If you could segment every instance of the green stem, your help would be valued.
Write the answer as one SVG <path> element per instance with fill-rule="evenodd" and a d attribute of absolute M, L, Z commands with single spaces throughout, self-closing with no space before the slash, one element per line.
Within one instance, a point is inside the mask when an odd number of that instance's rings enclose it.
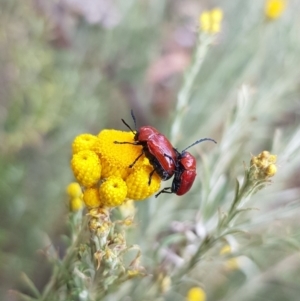
<path fill-rule="evenodd" d="M 243 198 L 249 194 L 250 189 L 253 185 L 249 178 L 249 173 L 246 169 L 245 174 L 244 182 L 241 188 L 239 185 L 239 183 L 237 180 L 237 185 L 235 193 L 235 196 L 233 200 L 230 208 L 227 215 L 221 221 L 217 228 L 209 234 L 207 234 L 205 238 L 195 253 L 187 264 L 177 272 L 173 279 L 175 281 L 179 281 L 181 277 L 185 275 L 190 269 L 192 269 L 205 253 L 218 241 L 226 235 L 225 231 L 229 228 L 229 225 L 238 212 L 237 208 Z"/>
<path fill-rule="evenodd" d="M 76 238 L 73 242 L 72 246 L 69 247 L 66 254 L 61 262 L 58 263 L 60 264 L 54 268 L 53 274 L 49 282 L 45 288 L 43 292 L 42 296 L 40 300 L 43 301 L 49 300 L 53 300 L 51 294 L 57 292 L 58 288 L 69 281 L 69 277 L 65 274 L 70 274 L 70 268 L 72 264 L 77 257 L 78 253 L 78 246 L 81 244 L 86 233 L 87 219 L 82 222 L 82 225 L 78 233 Z"/>
<path fill-rule="evenodd" d="M 207 235 L 204 239 L 201 244 L 198 248 L 196 252 L 192 257 L 189 262 L 182 267 L 173 277 L 173 282 L 175 283 L 181 279 L 188 271 L 194 267 L 201 258 L 201 257 L 205 252 L 211 248 L 218 239 L 219 238 L 212 237 L 214 236 Z"/>
<path fill-rule="evenodd" d="M 184 78 L 184 82 L 182 87 L 178 94 L 176 110 L 175 115 L 176 116 L 171 129 L 171 140 L 174 144 L 178 138 L 178 134 L 179 134 L 184 114 L 188 105 L 189 99 L 192 91 L 192 87 L 195 81 L 197 75 L 201 67 L 210 45 L 213 39 L 213 36 L 204 34 L 199 34 L 199 40 L 197 46 L 196 53 L 195 51 L 194 61 L 189 69 L 186 73 Z"/>

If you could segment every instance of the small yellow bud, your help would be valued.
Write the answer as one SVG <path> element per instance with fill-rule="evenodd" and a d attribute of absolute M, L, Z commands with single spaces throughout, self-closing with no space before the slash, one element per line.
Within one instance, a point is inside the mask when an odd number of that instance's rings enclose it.
<path fill-rule="evenodd" d="M 106 248 L 105 251 L 105 253 L 103 257 L 106 261 L 107 262 L 112 262 L 113 259 L 117 257 L 116 256 L 114 252 L 109 248 Z"/>
<path fill-rule="evenodd" d="M 204 32 L 209 32 L 210 30 L 211 22 L 210 17 L 210 13 L 208 11 L 204 11 L 200 16 L 200 21 L 199 19 L 201 28 Z"/>
<path fill-rule="evenodd" d="M 271 153 L 268 159 L 269 163 L 276 163 L 277 159 L 277 156 L 275 155 L 271 155 Z"/>
<path fill-rule="evenodd" d="M 69 203 L 70 205 L 70 210 L 74 212 L 79 211 L 84 205 L 84 204 L 81 197 L 77 197 L 75 198 L 71 198 Z"/>
<path fill-rule="evenodd" d="M 116 176 L 111 176 L 106 179 L 106 181 L 101 184 L 99 190 L 100 199 L 103 206 L 109 207 L 113 207 L 121 205 L 125 200 L 127 193 L 127 187 L 125 182 L 120 177 Z"/>
<path fill-rule="evenodd" d="M 266 0 L 265 7 L 265 13 L 266 17 L 270 19 L 270 20 L 274 20 L 280 17 L 284 11 L 286 7 L 286 0 Z"/>
<path fill-rule="evenodd" d="M 71 165 L 74 175 L 79 183 L 86 187 L 90 187 L 94 185 L 100 180 L 101 174 L 101 164 L 99 158 L 95 152 L 88 150 L 83 150 L 73 155 L 71 162 Z"/>
<path fill-rule="evenodd" d="M 270 177 L 274 176 L 277 172 L 277 168 L 275 164 L 277 159 L 276 155 L 271 154 L 267 151 L 262 151 L 259 155 L 255 156 L 252 157 L 250 163 L 250 175 L 252 180 L 266 180 Z"/>
<path fill-rule="evenodd" d="M 204 290 L 202 288 L 198 287 L 193 287 L 188 291 L 186 301 L 205 301 L 206 299 L 206 294 Z"/>
<path fill-rule="evenodd" d="M 107 236 L 111 229 L 112 224 L 110 223 L 112 222 L 102 222 L 99 226 L 97 230 L 97 235 L 100 236 L 104 237 Z"/>
<path fill-rule="evenodd" d="M 98 139 L 97 136 L 95 136 L 91 134 L 81 134 L 75 138 L 72 144 L 72 148 L 73 154 L 75 154 L 81 151 L 86 150 L 93 150 L 93 147 L 95 143 L 96 143 Z"/>
<path fill-rule="evenodd" d="M 172 280 L 171 280 L 170 276 L 165 276 L 161 279 L 160 286 L 160 290 L 162 294 L 163 294 L 167 293 L 170 289 L 172 284 Z"/>
<path fill-rule="evenodd" d="M 140 275 L 140 271 L 137 269 L 131 269 L 127 271 L 127 274 L 129 278 L 133 278 L 138 276 Z"/>
<path fill-rule="evenodd" d="M 151 184 L 149 186 L 149 176 L 152 171 L 153 171 L 153 167 L 150 165 L 144 165 L 138 169 L 135 169 L 126 179 L 126 183 L 128 188 L 128 192 L 127 197 L 134 200 L 143 200 L 150 196 L 154 193 L 158 191 L 160 187 L 161 179 L 156 173 L 157 172 L 154 173 L 151 180 Z"/>
<path fill-rule="evenodd" d="M 228 259 L 225 263 L 225 267 L 229 270 L 233 271 L 234 270 L 238 270 L 240 267 L 239 262 L 237 257 L 235 257 Z"/>
<path fill-rule="evenodd" d="M 225 261 L 225 267 L 229 270 L 235 270 L 239 268 L 238 258 L 234 257 L 229 259 Z M 227 244 L 220 250 L 220 255 L 227 255 L 231 253 L 232 251 L 231 245 Z"/>
<path fill-rule="evenodd" d="M 122 224 L 126 226 L 130 226 L 133 225 L 134 222 L 132 218 L 127 218 L 123 220 L 122 223 Z"/>
<path fill-rule="evenodd" d="M 270 152 L 266 151 L 261 152 L 257 157 L 261 160 L 266 159 L 268 159 L 270 155 Z"/>
<path fill-rule="evenodd" d="M 223 12 L 220 8 L 216 8 L 209 11 L 205 11 L 201 14 L 199 19 L 200 25 L 202 31 L 205 32 L 212 34 L 217 33 L 221 31 L 221 24 L 223 17 Z"/>
<path fill-rule="evenodd" d="M 275 164 L 271 164 L 265 169 L 265 173 L 267 177 L 271 177 L 275 175 L 277 171 L 277 168 Z"/>
<path fill-rule="evenodd" d="M 95 232 L 97 231 L 100 226 L 101 228 L 101 223 L 97 218 L 93 217 L 89 220 L 89 227 L 90 231 Z"/>
<path fill-rule="evenodd" d="M 217 22 L 221 22 L 223 18 L 223 11 L 219 8 L 215 8 L 211 10 L 212 17 L 213 21 Z"/>
<path fill-rule="evenodd" d="M 68 195 L 72 198 L 76 198 L 82 196 L 82 191 L 80 186 L 77 182 L 73 182 L 71 183 L 67 186 L 67 187 L 66 191 Z"/>
<path fill-rule="evenodd" d="M 95 208 L 100 206 L 101 204 L 99 193 L 98 189 L 96 188 L 89 188 L 85 190 L 83 196 L 83 200 L 87 207 L 90 208 Z"/>
<path fill-rule="evenodd" d="M 125 248 L 126 244 L 126 240 L 124 236 L 120 233 L 116 234 L 115 234 L 111 241 L 111 243 L 118 246 L 119 247 L 124 246 Z"/>
<path fill-rule="evenodd" d="M 222 248 L 220 251 L 220 254 L 223 255 L 223 254 L 227 254 L 231 253 L 232 249 L 231 251 L 231 246 L 228 244 L 227 244 L 223 247 Z"/>

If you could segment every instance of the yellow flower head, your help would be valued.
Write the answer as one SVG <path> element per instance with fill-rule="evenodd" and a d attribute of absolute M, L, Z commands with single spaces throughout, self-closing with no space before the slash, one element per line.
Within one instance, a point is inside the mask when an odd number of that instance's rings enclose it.
<path fill-rule="evenodd" d="M 128 192 L 127 197 L 136 200 L 142 200 L 148 197 L 154 193 L 159 190 L 161 180 L 159 176 L 155 173 L 153 175 L 151 180 L 151 184 L 149 186 L 149 176 L 153 169 L 153 168 L 149 163 L 148 159 L 143 160 L 144 164 L 138 168 L 133 171 L 125 180 L 128 188 Z"/>
<path fill-rule="evenodd" d="M 188 292 L 187 294 L 186 301 L 205 301 L 206 299 L 206 294 L 204 290 L 202 288 L 198 287 L 192 287 Z"/>
<path fill-rule="evenodd" d="M 204 11 L 200 16 L 199 21 L 201 30 L 204 32 L 212 34 L 217 33 L 221 31 L 221 24 L 223 17 L 223 12 L 220 8 L 216 8 L 209 11 Z"/>
<path fill-rule="evenodd" d="M 101 164 L 99 158 L 95 152 L 88 150 L 82 150 L 72 156 L 71 165 L 74 175 L 79 183 L 85 187 L 90 187 L 96 184 L 100 180 L 101 174 Z"/>
<path fill-rule="evenodd" d="M 275 164 L 278 156 L 270 154 L 268 151 L 262 151 L 258 156 L 254 156 L 252 157 L 250 162 L 250 166 L 252 170 L 252 178 L 256 179 L 257 180 L 265 180 L 275 175 L 277 171 L 277 168 Z"/>
<path fill-rule="evenodd" d="M 85 190 L 83 196 L 83 200 L 85 204 L 88 208 L 96 208 L 100 206 L 101 204 L 99 192 L 97 188 L 89 188 Z"/>
<path fill-rule="evenodd" d="M 151 185 L 148 184 L 150 174 L 153 170 L 153 166 L 149 162 L 142 152 L 142 146 L 131 144 L 130 143 L 134 143 L 134 133 L 107 129 L 101 131 L 97 137 L 89 134 L 83 134 L 76 137 L 72 145 L 73 151 L 73 156 L 71 162 L 71 166 L 76 179 L 85 190 L 84 195 L 84 201 L 88 207 L 95 208 L 100 206 L 105 207 L 113 207 L 121 205 L 128 198 L 135 200 L 142 200 L 157 192 L 160 187 L 161 178 L 155 173 L 152 175 Z M 116 144 L 115 141 L 120 142 L 130 142 L 127 144 Z M 69 188 L 70 191 L 79 188 L 76 186 Z"/>
<path fill-rule="evenodd" d="M 73 154 L 75 154 L 81 151 L 86 150 L 93 150 L 93 148 L 94 144 L 98 141 L 97 136 L 90 134 L 81 134 L 75 138 L 72 144 L 72 150 Z"/>
<path fill-rule="evenodd" d="M 115 144 L 114 141 L 123 142 L 134 142 L 134 134 L 131 132 L 126 132 L 114 130 L 104 130 L 99 133 L 96 151 L 100 155 L 102 166 L 102 178 L 106 179 L 112 176 L 119 177 L 125 181 L 127 188 L 127 195 L 124 197 L 136 200 L 142 200 L 148 197 L 157 191 L 160 187 L 161 179 L 155 172 L 152 177 L 151 185 L 148 185 L 150 173 L 153 171 L 153 167 L 148 160 L 143 154 L 130 169 L 130 166 L 142 152 L 142 147 L 130 144 Z M 104 182 L 101 186 L 107 187 L 110 182 L 106 184 Z M 119 189 L 111 190 L 111 191 L 117 193 Z M 122 204 L 125 198 L 121 201 L 117 201 Z M 110 203 L 115 204 L 115 199 Z M 115 197 L 118 199 L 119 195 Z M 116 205 L 110 205 L 113 206 L 118 206 Z"/>
<path fill-rule="evenodd" d="M 142 152 L 142 146 L 138 146 L 130 144 L 115 144 L 114 141 L 123 142 L 127 142 L 134 143 L 134 135 L 132 132 L 128 132 L 113 130 L 102 130 L 98 136 L 98 140 L 95 146 L 95 150 L 99 155 L 101 159 L 102 165 L 102 177 L 106 178 L 113 175 L 115 176 L 119 176 L 124 179 L 128 176 L 132 169 L 133 168 L 128 168 Z M 141 163 L 143 156 L 137 161 L 133 167 L 134 168 L 138 167 Z"/>
<path fill-rule="evenodd" d="M 280 17 L 284 11 L 286 7 L 286 0 L 266 0 L 265 5 L 265 13 L 266 17 L 272 20 L 274 20 Z"/>
<path fill-rule="evenodd" d="M 121 177 L 117 176 L 110 176 L 101 184 L 99 189 L 100 201 L 103 206 L 109 207 L 113 207 L 121 205 L 125 200 L 127 193 L 127 186 L 123 179 Z"/>

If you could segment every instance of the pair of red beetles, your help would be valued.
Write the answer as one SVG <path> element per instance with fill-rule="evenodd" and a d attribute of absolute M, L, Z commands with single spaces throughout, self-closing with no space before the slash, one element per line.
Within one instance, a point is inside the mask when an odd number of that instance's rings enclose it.
<path fill-rule="evenodd" d="M 174 175 L 172 186 L 162 189 L 159 193 L 154 196 L 158 197 L 162 193 L 174 193 L 178 195 L 182 195 L 188 192 L 192 186 L 196 176 L 196 159 L 188 152 L 186 150 L 194 145 L 207 140 L 215 142 L 215 140 L 208 138 L 201 139 L 195 142 L 186 148 L 180 153 L 177 149 L 173 147 L 169 140 L 162 134 L 153 127 L 149 126 L 144 126 L 134 132 L 131 127 L 122 119 L 122 122 L 135 134 L 134 138 L 135 142 L 125 142 L 113 141 L 117 144 L 125 144 L 142 145 L 142 152 L 129 167 L 131 168 L 143 154 L 149 159 L 150 164 L 154 167 L 153 171 L 149 174 L 149 186 L 151 183 L 151 179 L 155 171 L 160 176 L 163 181 L 170 179 Z M 131 113 L 136 129 L 136 120 L 132 110 Z"/>

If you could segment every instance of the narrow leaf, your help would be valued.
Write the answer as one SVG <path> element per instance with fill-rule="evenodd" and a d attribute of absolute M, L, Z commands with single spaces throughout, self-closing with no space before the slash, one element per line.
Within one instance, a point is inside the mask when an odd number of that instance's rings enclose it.
<path fill-rule="evenodd" d="M 36 297 L 38 298 L 42 295 L 40 293 L 33 282 L 32 281 L 24 272 L 22 272 L 20 277 L 22 281 L 26 284 L 27 288 L 30 289 L 31 293 Z"/>
<path fill-rule="evenodd" d="M 9 290 L 9 294 L 10 294 L 19 299 L 19 300 L 28 301 L 37 301 L 38 299 L 30 297 L 30 296 L 24 294 L 14 290 Z"/>

